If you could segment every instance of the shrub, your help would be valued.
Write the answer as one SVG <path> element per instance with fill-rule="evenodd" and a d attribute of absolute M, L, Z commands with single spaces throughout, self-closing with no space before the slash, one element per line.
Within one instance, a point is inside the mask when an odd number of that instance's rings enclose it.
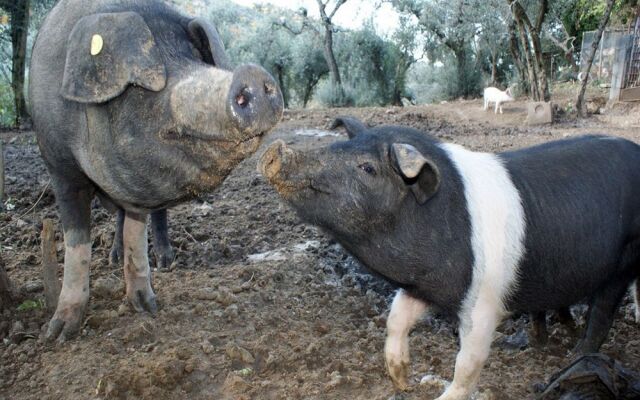
<path fill-rule="evenodd" d="M 0 82 L 0 127 L 13 127 L 15 123 L 15 117 L 14 100 L 13 91 L 11 87 L 8 83 L 4 82 Z"/>

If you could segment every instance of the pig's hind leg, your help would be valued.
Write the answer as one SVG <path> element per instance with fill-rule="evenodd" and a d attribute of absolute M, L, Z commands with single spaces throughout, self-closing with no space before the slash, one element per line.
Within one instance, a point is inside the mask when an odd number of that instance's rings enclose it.
<path fill-rule="evenodd" d="M 151 275 L 148 257 L 147 226 L 146 228 L 147 215 L 126 211 L 124 220 L 123 231 L 124 253 L 124 273 L 126 285 L 126 293 L 129 300 L 134 309 L 138 312 L 142 312 L 146 311 L 154 314 L 157 310 L 156 297 L 151 287 Z"/>
<path fill-rule="evenodd" d="M 631 287 L 631 288 L 633 295 L 635 310 L 635 321 L 636 323 L 640 323 L 640 286 L 638 282 L 638 278 L 636 278 Z"/>
<path fill-rule="evenodd" d="M 548 333 L 546 319 L 546 311 L 541 311 L 539 312 L 533 312 L 530 314 L 531 326 L 531 334 L 532 342 L 534 346 L 542 346 L 547 344 L 548 340 Z"/>
<path fill-rule="evenodd" d="M 90 207 L 94 192 L 93 186 L 89 183 L 81 184 L 73 184 L 66 180 L 54 178 L 53 183 L 61 221 L 63 226 L 65 249 L 63 283 L 56 310 L 49 323 L 45 338 L 50 341 L 58 339 L 61 343 L 72 337 L 80 330 L 89 300 L 89 288 L 91 251 L 90 232 Z M 80 182 L 81 178 L 76 177 L 75 181 Z"/>
<path fill-rule="evenodd" d="M 154 211 L 151 215 L 151 225 L 153 236 L 153 251 L 156 263 L 156 267 L 161 270 L 165 270 L 169 269 L 175 257 L 175 255 L 171 245 L 168 233 L 168 218 L 166 209 Z"/>
<path fill-rule="evenodd" d="M 170 243 L 168 232 L 168 218 L 166 209 L 162 209 L 151 213 L 151 227 L 153 235 L 153 251 L 156 263 L 156 267 L 161 270 L 169 269 L 174 259 L 175 255 Z M 113 265 L 119 265 L 124 263 L 124 253 L 123 234 L 125 214 L 124 209 L 118 208 L 116 215 L 116 224 L 114 238 L 112 248 L 110 252 L 110 263 Z"/>
<path fill-rule="evenodd" d="M 417 321 L 424 315 L 427 310 L 427 305 L 422 301 L 411 296 L 401 288 L 395 295 L 387 322 L 387 336 L 385 344 L 385 351 L 386 367 L 395 387 L 404 391 L 407 387 L 407 380 L 410 358 L 408 337 L 409 333 Z"/>
<path fill-rule="evenodd" d="M 630 280 L 620 277 L 605 286 L 593 296 L 590 302 L 587 317 L 586 327 L 583 338 L 573 350 L 574 354 L 579 355 L 598 352 L 600 347 L 606 338 L 613 321 L 617 307 L 628 289 Z"/>
<path fill-rule="evenodd" d="M 114 235 L 114 237 L 109 260 L 111 265 L 121 265 L 124 261 L 124 253 L 123 234 L 125 214 L 124 210 L 122 208 L 118 208 L 116 212 L 116 225 Z"/>

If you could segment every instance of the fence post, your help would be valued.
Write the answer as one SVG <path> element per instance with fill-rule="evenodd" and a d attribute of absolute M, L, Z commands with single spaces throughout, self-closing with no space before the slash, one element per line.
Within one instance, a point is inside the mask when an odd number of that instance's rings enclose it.
<path fill-rule="evenodd" d="M 46 217 L 43 221 L 43 227 L 41 235 L 42 259 L 42 274 L 44 289 L 46 307 L 50 312 L 54 312 L 57 306 L 58 299 L 61 289 L 61 285 L 58 279 L 58 265 L 56 251 L 55 230 L 53 221 Z"/>

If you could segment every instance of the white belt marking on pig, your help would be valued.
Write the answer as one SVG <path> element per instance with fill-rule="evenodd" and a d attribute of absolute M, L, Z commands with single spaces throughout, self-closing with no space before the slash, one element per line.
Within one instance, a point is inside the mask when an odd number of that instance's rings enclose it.
<path fill-rule="evenodd" d="M 463 180 L 465 196 L 471 224 L 471 243 L 474 259 L 472 281 L 459 313 L 461 348 L 457 356 L 454 381 L 440 399 L 463 399 L 468 397 L 476 384 L 481 369 L 488 356 L 493 333 L 506 311 L 504 303 L 509 294 L 516 288 L 519 263 L 524 253 L 524 242 L 526 222 L 520 196 L 511 179 L 509 173 L 498 156 L 488 153 L 473 152 L 454 144 L 443 144 L 442 147 L 452 160 Z"/>
<path fill-rule="evenodd" d="M 408 336 L 410 331 L 415 324 L 428 309 L 428 305 L 422 301 L 408 295 L 403 289 L 399 289 L 395 295 L 387 321 L 387 335 L 385 343 L 385 357 L 387 369 L 395 385 L 402 390 L 406 389 L 407 384 L 406 380 L 408 372 L 410 357 Z"/>

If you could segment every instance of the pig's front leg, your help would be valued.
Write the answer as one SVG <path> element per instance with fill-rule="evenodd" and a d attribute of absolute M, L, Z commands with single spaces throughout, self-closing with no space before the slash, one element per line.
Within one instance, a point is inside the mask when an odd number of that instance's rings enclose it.
<path fill-rule="evenodd" d="M 460 335 L 460 350 L 456 358 L 454 376 L 453 381 L 449 387 L 437 400 L 467 400 L 474 390 L 483 366 L 489 354 L 494 332 L 502 318 L 503 310 L 500 299 L 490 290 L 481 289 L 475 302 L 469 311 L 465 310 L 461 314 Z"/>
<path fill-rule="evenodd" d="M 389 316 L 387 320 L 387 336 L 385 346 L 385 356 L 387 369 L 395 387 L 404 391 L 407 387 L 407 380 L 410 358 L 408 337 L 409 333 L 417 321 L 423 316 L 427 309 L 426 303 L 407 294 L 404 290 L 400 289 L 396 294 L 392 304 Z"/>
<path fill-rule="evenodd" d="M 156 297 L 151 287 L 151 279 L 148 255 L 147 230 L 146 224 L 147 216 L 126 211 L 125 214 L 123 234 L 124 250 L 124 273 L 126 285 L 126 293 L 129 300 L 134 309 L 138 312 L 148 311 L 154 315 L 157 310 Z"/>
<path fill-rule="evenodd" d="M 49 341 L 57 339 L 60 343 L 72 337 L 80 330 L 89 300 L 89 280 L 91 253 L 90 230 L 90 206 L 93 195 L 93 188 L 88 185 L 79 187 L 54 178 L 54 188 L 58 205 L 60 218 L 63 225 L 65 247 L 63 283 L 56 310 L 49 323 L 45 338 Z"/>

